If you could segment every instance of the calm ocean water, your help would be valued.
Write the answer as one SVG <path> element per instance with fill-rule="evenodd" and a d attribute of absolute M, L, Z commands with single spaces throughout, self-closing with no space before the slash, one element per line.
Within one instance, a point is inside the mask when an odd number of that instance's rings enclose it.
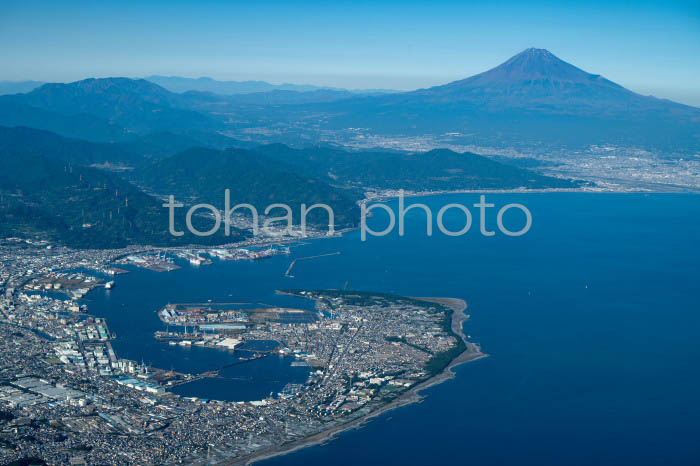
<path fill-rule="evenodd" d="M 331 443 L 267 461 L 264 465 L 357 464 L 408 465 L 464 464 L 477 465 L 700 465 L 700 343 L 700 308 L 697 283 L 700 270 L 700 195 L 675 195 L 550 193 L 486 195 L 497 207 L 512 202 L 524 203 L 533 213 L 533 229 L 523 237 L 480 237 L 476 214 L 471 232 L 462 237 L 426 236 L 424 215 L 415 209 L 407 215 L 406 236 L 392 235 L 361 242 L 357 231 L 338 239 L 319 240 L 293 248 L 292 258 L 341 251 L 340 255 L 298 262 L 292 279 L 284 276 L 291 258 L 279 257 L 259 262 L 225 262 L 163 274 L 142 270 L 117 278 L 116 289 L 95 291 L 87 301 L 93 314 L 107 317 L 110 328 L 119 335 L 114 344 L 117 355 L 177 370 L 200 372 L 233 362 L 237 355 L 210 349 L 173 347 L 156 342 L 151 334 L 162 327 L 154 312 L 168 302 L 239 301 L 309 307 L 310 303 L 273 294 L 277 288 L 343 288 L 389 292 L 417 296 L 446 296 L 466 299 L 471 317 L 464 329 L 491 357 L 457 368 L 457 378 L 428 390 L 426 401 L 381 416 L 360 430 L 345 433 Z M 305 380 L 305 371 L 275 356 L 231 369 L 228 380 L 181 387 L 182 394 L 225 399 L 257 399 L 281 388 L 286 381 Z M 470 206 L 479 200 L 475 194 L 408 199 L 438 208 L 454 201 Z M 452 210 L 444 222 L 456 231 L 464 217 Z M 381 230 L 385 219 L 379 214 L 371 221 Z M 521 223 L 513 214 L 514 230 Z M 488 224 L 495 227 L 494 212 Z"/>

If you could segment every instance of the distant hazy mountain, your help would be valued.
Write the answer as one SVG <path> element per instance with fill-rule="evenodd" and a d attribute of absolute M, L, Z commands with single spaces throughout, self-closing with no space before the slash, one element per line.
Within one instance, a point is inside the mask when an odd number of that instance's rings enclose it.
<path fill-rule="evenodd" d="M 0 81 L 0 95 L 10 94 L 25 93 L 31 91 L 36 88 L 46 83 L 37 81 L 36 81 Z"/>
<path fill-rule="evenodd" d="M 531 48 L 518 54 L 495 68 L 469 78 L 444 85 L 408 93 L 403 96 L 407 101 L 415 100 L 425 102 L 465 102 L 496 112 L 516 108 L 575 115 L 606 116 L 626 116 L 635 118 L 634 111 L 654 111 L 681 114 L 698 110 L 681 104 L 637 94 L 599 75 L 590 74 L 558 58 L 547 50 Z"/>
<path fill-rule="evenodd" d="M 36 108 L 66 117 L 74 117 L 78 115 L 89 115 L 108 124 L 117 126 L 133 132 L 142 133 L 157 131 L 215 131 L 223 126 L 219 121 L 207 115 L 189 109 L 190 104 L 185 97 L 171 92 L 146 80 L 133 80 L 125 78 L 106 78 L 104 79 L 88 79 L 66 84 L 58 83 L 46 84 L 26 94 L 0 96 L 0 123 L 7 125 L 22 125 L 50 129 L 40 123 L 48 117 L 40 115 L 32 115 L 30 109 Z M 2 108 L 11 105 L 22 106 L 23 111 L 29 115 L 21 121 L 13 121 L 13 115 L 9 114 Z M 30 124 L 27 120 L 36 120 L 39 124 Z"/>
<path fill-rule="evenodd" d="M 227 101 L 231 104 L 270 105 L 282 105 L 312 103 L 325 102 L 331 102 L 349 98 L 354 96 L 353 92 L 342 90 L 320 89 L 312 91 L 302 92 L 283 90 L 274 90 L 267 92 L 261 92 L 235 95 L 228 97 Z"/>
<path fill-rule="evenodd" d="M 457 132 L 471 135 L 477 140 L 494 142 L 503 140 L 556 143 L 577 143 L 620 142 L 640 145 L 649 144 L 684 147 L 700 144 L 700 109 L 635 93 L 598 75 L 588 73 L 565 62 L 544 49 L 527 49 L 493 69 L 466 79 L 435 87 L 405 93 L 353 99 L 315 107 L 310 112 L 324 111 L 336 113 L 327 120 L 330 128 L 365 127 L 380 132 L 410 134 Z"/>
<path fill-rule="evenodd" d="M 347 89 L 310 85 L 301 85 L 285 83 L 277 85 L 262 81 L 218 81 L 208 77 L 192 78 L 186 78 L 174 76 L 161 76 L 156 75 L 143 78 L 165 88 L 173 92 L 181 93 L 189 91 L 193 91 L 210 92 L 215 94 L 226 95 L 257 93 L 276 91 L 283 91 L 306 92 L 324 90 L 343 91 L 361 93 L 365 94 L 395 92 L 395 91 L 380 89 L 372 89 L 348 91 Z"/>
<path fill-rule="evenodd" d="M 22 103 L 20 98 L 14 98 L 17 96 L 0 96 L 0 125 L 11 127 L 20 126 L 46 130 L 71 138 L 77 138 L 102 142 L 120 140 L 127 136 L 125 129 L 106 120 L 93 115 L 83 113 L 66 115 Z"/>
<path fill-rule="evenodd" d="M 0 125 L 31 127 L 51 131 L 67 137 L 103 142 L 128 141 L 153 135 L 178 135 L 179 140 L 169 144 L 165 138 L 153 136 L 152 141 L 162 142 L 148 149 L 154 157 L 166 156 L 191 146 L 192 142 L 219 149 L 244 144 L 228 140 L 223 134 L 239 134 L 245 139 L 261 137 L 268 141 L 317 141 L 338 136 L 333 131 L 362 128 L 377 134 L 406 136 L 437 135 L 452 133 L 471 144 L 557 148 L 611 143 L 671 151 L 696 152 L 700 149 L 700 109 L 635 93 L 598 75 L 588 73 L 541 49 L 527 49 L 487 72 L 440 86 L 395 94 L 360 94 L 344 90 L 297 86 L 289 90 L 261 82 L 247 82 L 245 92 L 232 83 L 201 79 L 150 77 L 183 93 L 176 93 L 148 80 L 120 78 L 91 79 L 65 84 L 46 84 L 27 93 L 0 96 Z"/>

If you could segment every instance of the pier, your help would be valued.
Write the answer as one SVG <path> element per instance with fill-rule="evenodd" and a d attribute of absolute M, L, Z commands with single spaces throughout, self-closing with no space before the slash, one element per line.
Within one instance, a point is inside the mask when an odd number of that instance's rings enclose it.
<path fill-rule="evenodd" d="M 292 271 L 297 262 L 300 261 L 313 259 L 330 256 L 339 255 L 341 254 L 339 250 L 335 252 L 329 253 L 312 256 L 298 258 L 294 259 L 285 273 L 285 276 L 293 278 Z"/>

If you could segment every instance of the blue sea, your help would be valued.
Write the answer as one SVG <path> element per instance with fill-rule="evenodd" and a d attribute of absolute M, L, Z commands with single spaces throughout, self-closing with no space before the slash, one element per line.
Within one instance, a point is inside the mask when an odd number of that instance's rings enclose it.
<path fill-rule="evenodd" d="M 427 390 L 425 401 L 384 414 L 361 429 L 344 433 L 332 442 L 263 462 L 268 466 L 381 464 L 386 465 L 700 465 L 700 216 L 700 196 L 691 194 L 648 194 L 543 193 L 539 194 L 487 194 L 486 199 L 498 207 L 517 201 L 532 211 L 532 229 L 521 237 L 479 235 L 477 195 L 468 194 L 406 199 L 406 203 L 423 202 L 436 211 L 448 202 L 468 205 L 475 220 L 469 233 L 461 237 L 426 236 L 424 212 L 414 209 L 406 215 L 406 236 L 370 237 L 363 243 L 357 230 L 339 238 L 306 241 L 293 247 L 291 255 L 255 262 L 218 262 L 197 268 L 184 264 L 182 269 L 167 274 L 138 269 L 117 278 L 115 289 L 93 291 L 85 301 L 93 314 L 105 317 L 118 338 L 112 343 L 118 355 L 169 369 L 200 372 L 239 361 L 241 354 L 213 349 L 176 347 L 154 341 L 152 332 L 163 328 L 154 311 L 171 302 L 229 301 L 311 308 L 310 302 L 273 293 L 279 288 L 342 288 L 396 293 L 413 296 L 462 297 L 469 305 L 465 331 L 490 357 L 456 368 L 457 378 Z M 288 359 L 275 356 L 227 368 L 224 379 L 179 386 L 179 393 L 213 399 L 244 400 L 259 399 L 279 390 L 289 381 L 304 381 L 307 369 L 290 366 Z M 445 226 L 458 231 L 464 223 L 464 214 L 454 208 L 445 215 Z M 291 279 L 284 275 L 292 259 L 337 251 L 342 254 L 297 262 Z M 506 216 L 506 225 L 517 231 L 524 220 L 515 210 Z M 378 231 L 387 223 L 381 211 L 369 223 Z M 495 231 L 495 211 L 491 208 L 486 226 Z"/>

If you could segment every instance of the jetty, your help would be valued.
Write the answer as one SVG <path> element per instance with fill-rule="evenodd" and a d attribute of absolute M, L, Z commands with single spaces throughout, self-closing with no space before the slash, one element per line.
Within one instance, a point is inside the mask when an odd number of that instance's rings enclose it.
<path fill-rule="evenodd" d="M 341 254 L 340 250 L 335 252 L 329 253 L 311 256 L 298 258 L 294 259 L 285 273 L 285 276 L 293 278 L 292 271 L 297 262 L 300 261 L 313 259 L 330 256 L 340 255 Z"/>

